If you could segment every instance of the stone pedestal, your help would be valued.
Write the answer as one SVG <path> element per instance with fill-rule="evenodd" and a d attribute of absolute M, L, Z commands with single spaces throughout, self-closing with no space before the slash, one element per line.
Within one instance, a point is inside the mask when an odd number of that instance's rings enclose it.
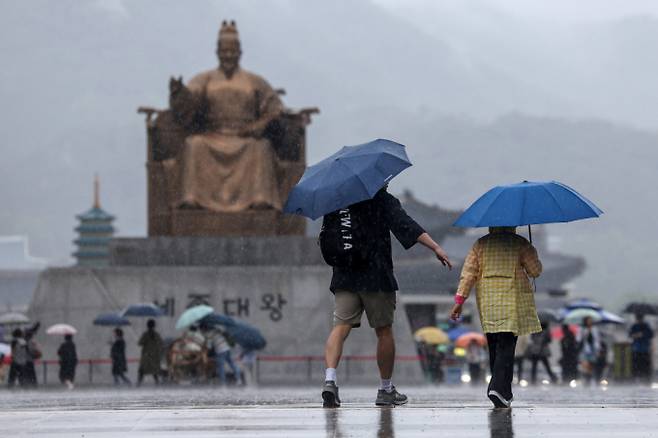
<path fill-rule="evenodd" d="M 218 213 L 205 210 L 189 210 L 180 209 L 171 211 L 171 235 L 176 236 L 265 236 L 288 235 L 305 235 L 305 221 L 303 217 L 284 214 L 274 210 L 254 211 L 249 211 L 233 213 Z"/>

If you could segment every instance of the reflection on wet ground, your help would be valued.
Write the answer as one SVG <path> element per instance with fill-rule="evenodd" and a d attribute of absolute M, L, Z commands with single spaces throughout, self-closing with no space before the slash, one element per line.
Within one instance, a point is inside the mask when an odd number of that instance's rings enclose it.
<path fill-rule="evenodd" d="M 32 392 L 14 392 L 0 391 L 0 421 L 3 426 L 3 436 L 67 437 L 71 436 L 100 437 L 229 437 L 364 437 L 368 438 L 435 437 L 499 437 L 658 437 L 658 391 L 645 387 L 612 387 L 606 390 L 595 388 L 575 391 L 568 388 L 531 388 L 516 391 L 514 408 L 510 410 L 493 410 L 480 388 L 460 387 L 409 388 L 406 392 L 411 399 L 410 405 L 393 408 L 376 408 L 373 403 L 376 392 L 371 388 L 341 388 L 342 407 L 338 409 L 321 409 L 316 388 L 271 388 L 232 390 L 187 387 L 183 388 L 145 388 L 117 391 L 112 388 L 78 390 L 69 392 L 54 390 Z"/>

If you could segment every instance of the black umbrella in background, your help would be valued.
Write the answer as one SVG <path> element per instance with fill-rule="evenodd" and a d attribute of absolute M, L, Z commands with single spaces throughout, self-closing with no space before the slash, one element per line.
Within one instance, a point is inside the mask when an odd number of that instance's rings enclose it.
<path fill-rule="evenodd" d="M 558 317 L 556 313 L 556 312 L 547 309 L 545 310 L 538 311 L 538 317 L 541 323 L 553 323 L 558 321 Z"/>
<path fill-rule="evenodd" d="M 632 302 L 628 304 L 624 310 L 625 313 L 639 314 L 648 315 L 658 315 L 658 305 L 649 304 L 649 303 Z"/>

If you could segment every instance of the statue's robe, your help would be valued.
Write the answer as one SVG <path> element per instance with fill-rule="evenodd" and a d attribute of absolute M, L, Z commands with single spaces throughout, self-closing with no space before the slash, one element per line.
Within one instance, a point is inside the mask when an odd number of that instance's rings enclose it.
<path fill-rule="evenodd" d="M 171 102 L 172 109 L 181 121 L 195 122 L 199 131 L 188 136 L 177 157 L 165 164 L 170 176 L 169 181 L 178 181 L 175 206 L 194 206 L 218 212 L 237 212 L 255 208 L 267 208 L 282 209 L 282 202 L 277 176 L 279 162 L 270 141 L 262 136 L 245 135 L 243 130 L 256 126 L 262 127 L 282 113 L 283 106 L 277 94 L 262 77 L 238 68 L 229 79 L 219 68 L 199 74 L 191 79 L 183 93 Z"/>

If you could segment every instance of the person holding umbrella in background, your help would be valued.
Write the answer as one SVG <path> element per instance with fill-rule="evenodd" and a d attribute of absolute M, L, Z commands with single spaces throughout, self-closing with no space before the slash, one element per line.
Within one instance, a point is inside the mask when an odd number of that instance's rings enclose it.
<path fill-rule="evenodd" d="M 225 335 L 221 330 L 206 323 L 202 322 L 199 327 L 206 337 L 208 343 L 209 351 L 212 351 L 215 359 L 216 373 L 220 386 L 226 386 L 227 382 L 226 376 L 225 365 L 229 366 L 234 375 L 236 383 L 241 383 L 241 374 L 239 369 L 232 358 L 231 347 Z"/>
<path fill-rule="evenodd" d="M 145 375 L 152 374 L 156 385 L 159 384 L 160 365 L 162 354 L 163 344 L 161 336 L 155 329 L 156 324 L 154 319 L 147 320 L 147 331 L 143 333 L 138 342 L 138 345 L 141 346 L 141 352 L 140 363 L 138 371 L 138 377 L 137 386 L 140 386 Z"/>
<path fill-rule="evenodd" d="M 632 374 L 634 378 L 647 382 L 651 380 L 652 371 L 651 354 L 651 342 L 654 336 L 654 333 L 650 326 L 644 320 L 644 315 L 641 313 L 635 313 L 636 322 L 631 327 L 629 331 L 629 336 L 632 341 L 631 349 L 632 351 Z"/>
<path fill-rule="evenodd" d="M 531 384 L 537 384 L 537 372 L 538 362 L 542 363 L 552 383 L 557 383 L 557 377 L 552 370 L 549 362 L 550 352 L 550 345 L 551 339 L 549 327 L 547 322 L 542 322 L 541 327 L 542 331 L 538 333 L 532 333 L 530 340 L 530 344 L 527 350 L 527 356 L 531 363 Z"/>
<path fill-rule="evenodd" d="M 562 324 L 561 328 L 562 334 L 562 338 L 560 341 L 561 350 L 562 354 L 560 359 L 560 363 L 562 370 L 562 383 L 568 383 L 578 378 L 578 354 L 579 350 L 578 343 L 574 334 L 568 324 Z"/>
<path fill-rule="evenodd" d="M 479 198 L 453 224 L 460 227 L 489 227 L 489 233 L 476 242 L 467 256 L 463 268 L 451 315 L 454 320 L 462 314 L 462 307 L 472 288 L 476 287 L 477 305 L 483 329 L 487 336 L 492 378 L 486 393 L 495 407 L 511 407 L 514 354 L 517 336 L 542 332 L 534 301 L 534 296 L 529 277 L 536 278 L 541 274 L 542 266 L 532 240 L 530 225 L 560 222 L 566 222 L 599 216 L 602 212 L 598 207 L 571 188 L 557 181 L 543 182 L 524 182 L 494 187 Z M 530 241 L 516 234 L 516 226 L 528 226 Z"/>
<path fill-rule="evenodd" d="M 124 375 L 127 371 L 127 362 L 125 352 L 126 345 L 123 336 L 123 330 L 120 328 L 114 328 L 114 335 L 115 338 L 112 344 L 110 354 L 112 362 L 112 374 L 115 385 L 119 386 L 122 382 L 129 386 L 133 383 Z"/>
<path fill-rule="evenodd" d="M 593 317 L 587 316 L 583 320 L 583 326 L 579 334 L 578 340 L 581 358 L 581 373 L 586 383 L 590 384 L 594 374 L 596 363 L 599 356 L 599 352 L 601 345 L 601 337 L 598 330 L 594 325 Z"/>
<path fill-rule="evenodd" d="M 22 387 L 26 385 L 25 367 L 27 362 L 28 354 L 28 347 L 24 337 L 24 332 L 18 328 L 13 330 L 11 342 L 11 360 L 8 378 L 8 386 L 11 390 L 17 384 Z"/>
<path fill-rule="evenodd" d="M 59 371 L 59 378 L 61 383 L 66 385 L 70 389 L 74 389 L 74 384 L 76 368 L 78 363 L 78 359 L 75 345 L 73 341 L 73 334 L 66 334 L 64 337 L 64 341 L 60 346 L 57 352 L 59 359 L 60 370 Z"/>

